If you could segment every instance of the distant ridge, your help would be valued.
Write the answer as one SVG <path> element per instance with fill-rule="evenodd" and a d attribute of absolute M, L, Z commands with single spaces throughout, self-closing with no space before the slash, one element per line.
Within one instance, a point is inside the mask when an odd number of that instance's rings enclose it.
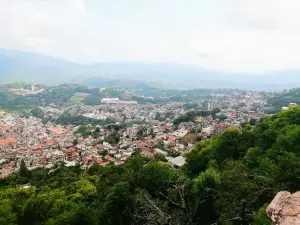
<path fill-rule="evenodd" d="M 205 69 L 192 65 L 185 65 L 173 63 L 146 63 L 124 62 L 101 62 L 91 65 L 84 65 L 53 57 L 36 53 L 14 50 L 0 49 L 0 77 L 1 83 L 20 81 L 30 82 L 34 80 L 39 83 L 52 85 L 67 82 L 74 82 L 79 83 L 97 77 L 125 80 L 130 80 L 159 83 L 167 86 L 171 88 L 189 89 L 194 88 L 232 88 L 262 90 L 274 90 L 294 88 L 300 85 L 300 70 L 277 71 L 267 74 L 254 76 L 242 74 L 233 74 Z"/>

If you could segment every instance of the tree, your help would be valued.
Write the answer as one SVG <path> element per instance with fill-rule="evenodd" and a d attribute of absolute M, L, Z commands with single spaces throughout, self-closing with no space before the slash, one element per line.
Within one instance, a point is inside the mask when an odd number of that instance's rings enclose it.
<path fill-rule="evenodd" d="M 88 96 L 84 98 L 84 103 L 87 105 L 100 105 L 101 103 L 102 96 L 98 93 L 97 94 L 93 94 Z"/>
<path fill-rule="evenodd" d="M 139 186 L 145 189 L 151 193 L 153 194 L 157 194 L 165 189 L 171 183 L 172 179 L 172 172 L 169 168 L 168 164 L 163 164 L 159 162 L 156 162 L 152 161 L 148 163 L 143 167 L 142 167 L 139 179 Z"/>
<path fill-rule="evenodd" d="M 219 108 L 215 108 L 211 110 L 211 115 L 214 116 L 221 111 Z"/>
<path fill-rule="evenodd" d="M 76 146 L 78 143 L 78 139 L 74 139 L 73 141 L 73 145 Z"/>
<path fill-rule="evenodd" d="M 251 126 L 255 126 L 255 125 L 257 121 L 256 119 L 251 118 L 249 122 Z"/>
<path fill-rule="evenodd" d="M 167 162 L 167 161 L 164 154 L 155 154 L 154 158 L 158 161 Z"/>
<path fill-rule="evenodd" d="M 266 211 L 267 205 L 266 203 L 263 207 L 258 210 L 258 212 L 254 212 L 253 215 L 253 222 L 252 224 L 254 225 L 271 224 L 272 222 L 268 216 L 267 217 Z"/>
<path fill-rule="evenodd" d="M 238 130 L 233 128 L 231 129 L 227 129 L 223 134 L 216 138 L 212 144 L 212 151 L 215 151 L 217 158 L 218 163 L 222 163 L 224 160 L 229 159 L 238 159 L 244 156 L 249 148 L 254 146 L 255 137 L 251 133 L 245 132 L 241 132 Z"/>
<path fill-rule="evenodd" d="M 28 170 L 25 162 L 24 159 L 22 159 L 20 165 L 20 172 L 19 172 L 21 176 L 25 177 L 29 177 L 29 172 L 30 174 L 29 170 Z"/>
<path fill-rule="evenodd" d="M 195 145 L 195 146 L 190 153 L 187 154 L 186 164 L 183 167 L 183 169 L 188 176 L 193 177 L 197 176 L 201 172 L 205 171 L 207 168 L 210 161 L 214 159 L 214 153 L 210 146 L 211 145 L 204 142 L 200 142 Z"/>
<path fill-rule="evenodd" d="M 11 203 L 9 199 L 4 199 L 0 198 L 0 224 L 15 225 L 17 225 L 17 217 L 16 213 L 14 213 L 12 208 Z"/>
<path fill-rule="evenodd" d="M 140 127 L 137 132 L 137 137 L 138 139 L 142 139 L 144 137 L 144 133 L 145 131 L 143 127 Z"/>
<path fill-rule="evenodd" d="M 158 143 L 156 147 L 157 148 L 162 149 L 160 150 L 164 150 L 164 143 L 165 142 L 162 141 L 158 142 Z"/>
<path fill-rule="evenodd" d="M 108 151 L 106 150 L 102 150 L 104 151 L 99 151 L 98 153 L 103 159 L 108 153 Z"/>
<path fill-rule="evenodd" d="M 101 210 L 100 219 L 100 224 L 114 225 L 123 224 L 130 224 L 131 217 L 129 213 L 129 211 L 132 206 L 133 201 L 131 192 L 130 191 L 130 187 L 128 183 L 124 182 L 121 182 L 114 185 L 106 196 L 105 201 Z"/>
<path fill-rule="evenodd" d="M 192 181 L 192 195 L 194 198 L 194 209 L 197 213 L 192 216 L 196 218 L 192 219 L 199 224 L 206 224 L 213 220 L 217 218 L 217 210 L 215 207 L 215 202 L 218 198 L 220 194 L 221 182 L 220 174 L 213 168 L 209 168 Z M 201 212 L 201 216 L 197 214 Z"/>
<path fill-rule="evenodd" d="M 155 116 L 155 120 L 162 121 L 164 120 L 163 115 L 162 117 L 161 113 L 157 112 Z"/>
<path fill-rule="evenodd" d="M 218 116 L 218 119 L 221 121 L 223 121 L 227 119 L 228 117 L 225 115 L 222 115 Z"/>
<path fill-rule="evenodd" d="M 105 137 L 104 141 L 105 141 L 113 145 L 116 144 L 118 144 L 120 140 L 120 134 L 119 136 L 118 132 L 114 131 L 115 132 L 112 132 L 109 136 Z"/>
<path fill-rule="evenodd" d="M 31 114 L 35 117 L 42 119 L 44 119 L 45 115 L 45 114 L 40 108 L 36 108 L 32 110 L 31 109 Z"/>

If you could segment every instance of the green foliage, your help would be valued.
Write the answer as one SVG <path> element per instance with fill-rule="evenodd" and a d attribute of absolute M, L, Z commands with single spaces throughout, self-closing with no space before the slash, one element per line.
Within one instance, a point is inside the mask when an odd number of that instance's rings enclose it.
<path fill-rule="evenodd" d="M 227 119 L 228 117 L 225 115 L 221 115 L 217 117 L 220 121 L 223 121 Z"/>
<path fill-rule="evenodd" d="M 17 224 L 17 217 L 15 212 L 14 214 L 12 207 L 11 202 L 10 200 L 6 198 L 7 199 L 0 199 L 0 206 L 1 204 L 0 211 L 0 224 L 4 224 L 11 225 Z"/>
<path fill-rule="evenodd" d="M 182 122 L 189 122 L 194 120 L 196 118 L 194 117 L 201 116 L 207 116 L 212 115 L 213 112 L 209 111 L 201 111 L 197 110 L 194 110 L 190 111 L 174 120 L 173 123 L 175 126 L 180 124 Z"/>
<path fill-rule="evenodd" d="M 102 157 L 103 159 L 108 153 L 108 151 L 107 150 L 103 150 L 103 151 L 97 153 Z"/>
<path fill-rule="evenodd" d="M 78 139 L 74 139 L 72 143 L 73 143 L 74 147 L 75 146 L 78 144 Z"/>
<path fill-rule="evenodd" d="M 100 219 L 100 224 L 116 225 L 119 224 L 130 224 L 130 215 L 128 212 L 128 208 L 129 210 L 132 206 L 132 196 L 130 188 L 130 185 L 126 182 L 122 182 L 115 184 L 110 190 L 108 195 L 106 196 L 105 201 L 101 210 Z"/>
<path fill-rule="evenodd" d="M 36 109 L 31 110 L 31 114 L 35 117 L 39 118 L 43 120 L 45 116 L 44 112 L 39 108 L 34 108 Z"/>
<path fill-rule="evenodd" d="M 246 131 L 242 131 L 242 132 L 236 129 L 232 128 L 231 129 L 227 129 L 224 133 L 215 139 L 211 147 L 211 148 L 214 153 L 216 157 L 217 162 L 220 164 L 224 161 L 228 159 L 238 159 L 244 156 L 249 148 L 253 147 L 255 139 L 255 135 Z"/>
<path fill-rule="evenodd" d="M 162 141 L 158 142 L 156 148 L 161 149 L 159 150 L 164 150 L 164 143 L 165 142 Z"/>
<path fill-rule="evenodd" d="M 251 224 L 256 225 L 271 225 L 272 223 L 270 219 L 267 215 L 266 213 L 267 203 L 265 206 L 260 209 L 259 210 L 258 212 L 254 212 L 253 215 L 253 223 Z"/>
<path fill-rule="evenodd" d="M 108 119 L 104 120 L 100 120 L 91 118 L 89 118 L 82 116 L 73 116 L 68 114 L 64 114 L 59 117 L 58 118 L 56 121 L 57 124 L 68 125 L 85 125 L 90 124 L 95 126 L 96 125 L 107 125 L 115 122 L 115 121 Z"/>
<path fill-rule="evenodd" d="M 19 172 L 22 177 L 29 177 L 30 176 L 30 172 L 27 168 L 25 163 L 23 159 L 22 158 L 20 165 L 20 172 Z"/>
<path fill-rule="evenodd" d="M 162 113 L 157 112 L 155 116 L 155 120 L 162 121 L 164 121 L 165 118 L 160 114 Z"/>
<path fill-rule="evenodd" d="M 293 103 L 300 104 L 300 89 L 298 88 L 294 88 L 296 89 L 292 89 L 287 92 L 278 94 L 268 100 L 268 102 L 269 104 L 274 106 L 278 108 L 279 109 L 284 106 L 289 106 L 289 103 Z"/>
<path fill-rule="evenodd" d="M 84 98 L 84 103 L 87 105 L 100 105 L 101 103 L 102 96 L 99 94 L 92 94 L 94 95 L 90 95 Z"/>
<path fill-rule="evenodd" d="M 154 157 L 157 161 L 166 162 L 167 162 L 167 161 L 164 154 L 155 154 Z"/>
<path fill-rule="evenodd" d="M 31 113 L 41 119 L 42 113 L 36 109 L 40 106 L 44 106 L 48 105 L 53 104 L 57 106 L 65 106 L 68 102 L 76 92 L 80 91 L 84 93 L 92 93 L 96 90 L 86 88 L 78 85 L 64 84 L 52 87 L 43 87 L 36 84 L 37 88 L 43 88 L 44 91 L 34 95 L 25 96 L 17 95 L 8 89 L 15 88 L 23 88 L 30 89 L 30 84 L 11 84 L 0 86 L 0 108 L 16 111 L 33 110 Z M 97 92 L 99 92 L 97 88 Z"/>
<path fill-rule="evenodd" d="M 90 125 L 83 125 L 81 126 L 77 129 L 75 133 L 78 134 L 79 134 L 83 137 L 86 138 L 90 136 L 92 136 L 97 132 L 93 132 L 95 131 L 95 127 Z"/>
<path fill-rule="evenodd" d="M 141 171 L 139 182 L 140 186 L 145 189 L 149 191 L 150 193 L 157 194 L 162 191 L 166 189 L 172 181 L 172 173 L 169 168 L 167 164 L 165 164 L 158 162 L 150 162 L 142 168 Z"/>
<path fill-rule="evenodd" d="M 119 136 L 118 132 L 114 131 L 115 132 L 112 132 L 109 136 L 105 137 L 104 141 L 108 142 L 110 144 L 115 145 L 119 143 L 120 139 L 120 134 Z"/>
<path fill-rule="evenodd" d="M 252 118 L 251 118 L 249 122 L 251 126 L 255 126 L 257 122 L 257 120 Z"/>

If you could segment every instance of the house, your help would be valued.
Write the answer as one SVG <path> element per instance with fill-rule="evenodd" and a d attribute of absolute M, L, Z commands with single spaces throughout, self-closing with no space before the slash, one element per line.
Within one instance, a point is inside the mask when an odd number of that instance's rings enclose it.
<path fill-rule="evenodd" d="M 173 135 L 177 138 L 181 138 L 185 136 L 188 132 L 189 131 L 185 129 L 181 129 L 179 130 L 178 130 L 174 132 L 173 131 Z"/>
<path fill-rule="evenodd" d="M 209 126 L 202 129 L 202 134 L 204 137 L 208 137 L 211 136 L 214 130 L 214 127 L 213 126 Z"/>
<path fill-rule="evenodd" d="M 47 128 L 47 132 L 48 131 L 55 135 L 59 135 L 64 133 L 67 131 L 65 129 L 58 127 L 49 127 L 51 128 Z"/>
<path fill-rule="evenodd" d="M 166 156 L 167 155 L 169 154 L 167 152 L 157 148 L 155 148 L 154 151 L 155 154 L 162 154 Z"/>
<path fill-rule="evenodd" d="M 13 138 L 8 138 L 6 139 L 0 139 L 0 145 L 16 145 L 17 144 L 17 140 Z"/>
<path fill-rule="evenodd" d="M 171 142 L 175 142 L 176 141 L 176 137 L 172 136 L 169 136 L 168 141 Z"/>
<path fill-rule="evenodd" d="M 177 156 L 179 157 L 166 157 L 166 158 L 171 165 L 176 168 L 183 166 L 186 162 L 186 158 L 182 156 Z"/>

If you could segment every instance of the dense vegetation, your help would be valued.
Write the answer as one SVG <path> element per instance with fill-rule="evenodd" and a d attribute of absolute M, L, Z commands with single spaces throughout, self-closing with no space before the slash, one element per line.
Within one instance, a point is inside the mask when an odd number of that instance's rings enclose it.
<path fill-rule="evenodd" d="M 57 106 L 61 106 L 65 105 L 68 101 L 76 92 L 75 90 L 76 86 L 72 85 L 61 85 L 46 89 L 45 91 L 35 95 L 23 96 L 15 94 L 7 90 L 7 85 L 0 87 L 0 108 L 3 108 L 11 110 L 18 110 L 16 111 L 23 110 L 34 109 L 40 106 L 45 106 L 50 104 L 54 104 Z"/>
<path fill-rule="evenodd" d="M 24 96 L 15 94 L 14 92 L 9 89 L 14 88 L 19 88 L 30 89 L 30 85 L 28 84 L 17 83 L 17 84 L 0 85 L 0 108 L 4 108 L 10 110 L 14 110 L 18 111 L 23 110 L 30 110 L 35 109 L 40 106 L 46 106 L 52 104 L 59 107 L 66 106 L 70 99 L 77 93 L 84 93 L 89 95 L 84 98 L 84 103 L 87 105 L 100 105 L 102 97 L 120 97 L 124 93 L 114 89 L 110 88 L 104 89 L 106 90 L 100 93 L 98 88 L 89 88 L 83 85 L 69 84 L 64 84 L 52 87 L 44 87 L 37 85 L 37 88 L 44 88 L 43 92 L 33 95 Z"/>
<path fill-rule="evenodd" d="M 284 106 L 289 106 L 289 103 L 293 103 L 300 104 L 300 88 L 296 88 L 288 91 L 289 92 L 280 93 L 269 99 L 268 103 L 279 109 Z"/>
<path fill-rule="evenodd" d="M 69 114 L 65 114 L 58 117 L 58 118 L 56 121 L 57 124 L 68 125 L 83 125 L 87 124 L 96 125 L 102 125 L 102 126 L 111 124 L 116 122 L 110 119 L 102 120 L 90 118 L 83 116 L 74 116 Z"/>
<path fill-rule="evenodd" d="M 90 136 L 95 137 L 93 138 L 98 138 L 100 136 L 99 133 L 99 128 L 94 127 L 96 126 L 88 125 L 82 125 L 77 129 L 76 134 L 78 134 L 83 137 L 86 138 Z"/>
<path fill-rule="evenodd" d="M 210 116 L 215 116 L 216 114 L 216 113 L 220 112 L 220 109 L 216 108 L 210 111 L 204 110 L 191 110 L 177 118 L 173 121 L 174 126 L 175 125 L 178 125 L 183 122 L 187 122 L 194 121 L 196 117 L 202 116 L 203 117 Z"/>

